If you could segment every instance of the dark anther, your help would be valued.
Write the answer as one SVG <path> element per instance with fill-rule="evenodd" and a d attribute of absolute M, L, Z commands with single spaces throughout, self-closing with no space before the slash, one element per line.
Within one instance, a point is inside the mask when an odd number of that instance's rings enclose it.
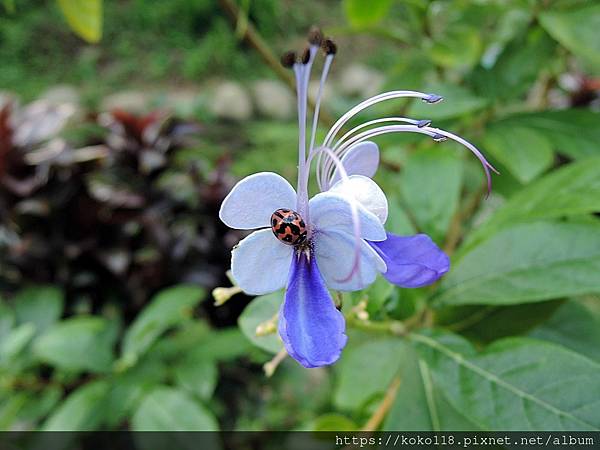
<path fill-rule="evenodd" d="M 301 60 L 302 64 L 306 64 L 309 62 L 310 58 L 310 51 L 307 47 L 303 52 L 301 58 Z"/>
<path fill-rule="evenodd" d="M 316 46 L 320 46 L 323 40 L 323 35 L 321 31 L 318 27 L 314 26 L 310 29 L 310 30 L 308 34 L 308 42 L 312 45 Z"/>
<path fill-rule="evenodd" d="M 282 65 L 287 68 L 292 68 L 295 62 L 296 62 L 297 56 L 296 52 L 292 51 L 288 51 L 282 55 L 280 60 Z"/>
<path fill-rule="evenodd" d="M 430 126 L 432 122 L 430 121 L 432 120 L 423 119 L 425 120 L 419 120 L 416 125 L 417 125 L 418 128 L 421 128 Z"/>
<path fill-rule="evenodd" d="M 443 142 L 447 140 L 448 139 L 446 136 L 439 134 L 436 133 L 436 134 L 432 136 L 432 139 L 436 142 Z"/>
<path fill-rule="evenodd" d="M 322 45 L 323 51 L 324 51 L 326 55 L 330 55 L 338 53 L 337 52 L 337 46 L 330 38 L 326 38 L 323 42 Z"/>

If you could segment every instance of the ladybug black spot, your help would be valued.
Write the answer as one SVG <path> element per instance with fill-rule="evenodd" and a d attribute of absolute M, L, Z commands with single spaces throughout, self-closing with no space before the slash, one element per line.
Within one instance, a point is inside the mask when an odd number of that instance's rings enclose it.
<path fill-rule="evenodd" d="M 274 212 L 271 217 L 271 227 L 274 234 L 281 242 L 292 245 L 298 245 L 305 241 L 307 237 L 307 231 L 305 222 L 297 212 L 287 209 L 281 208 Z"/>

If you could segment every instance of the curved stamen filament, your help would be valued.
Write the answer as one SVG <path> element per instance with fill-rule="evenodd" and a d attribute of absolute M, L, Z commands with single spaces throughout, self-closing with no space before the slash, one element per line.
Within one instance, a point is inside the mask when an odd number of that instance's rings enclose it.
<path fill-rule="evenodd" d="M 339 150 L 339 146 L 351 136 L 362 129 L 379 123 L 394 122 L 407 123 L 422 128 L 431 124 L 431 120 L 418 120 L 402 117 L 387 117 L 369 121 L 358 126 L 357 126 L 346 133 L 333 145 L 332 149 L 335 154 L 341 159 L 346 149 Z M 325 189 L 329 189 L 329 182 L 323 183 L 322 174 L 330 173 L 332 170 L 332 163 L 330 159 L 325 159 L 323 170 L 317 171 L 317 182 L 319 187 L 325 184 Z M 321 158 L 319 158 L 318 167 L 321 165 Z"/>
<path fill-rule="evenodd" d="M 416 91 L 409 91 L 399 90 L 397 91 L 391 91 L 379 94 L 364 101 L 353 107 L 338 120 L 332 127 L 328 133 L 323 143 L 324 146 L 329 147 L 332 141 L 343 125 L 354 116 L 363 110 L 378 103 L 389 100 L 399 98 L 419 98 L 429 103 L 436 103 L 442 100 L 442 97 L 434 94 L 427 94 Z"/>
<path fill-rule="evenodd" d="M 484 169 L 487 181 L 488 191 L 488 196 L 491 189 L 491 179 L 490 170 L 499 173 L 485 158 L 483 155 L 475 146 L 464 139 L 454 134 L 441 129 L 429 127 L 430 126 L 421 127 L 410 125 L 391 125 L 380 127 L 365 131 L 344 141 L 336 150 L 336 154 L 340 154 L 346 149 L 363 141 L 379 135 L 397 132 L 410 132 L 428 135 L 438 141 L 441 136 L 452 140 L 464 146 L 476 156 L 482 165 Z M 325 165 L 320 169 L 323 170 L 322 178 L 329 182 L 333 174 L 330 167 L 327 172 L 327 166 Z"/>

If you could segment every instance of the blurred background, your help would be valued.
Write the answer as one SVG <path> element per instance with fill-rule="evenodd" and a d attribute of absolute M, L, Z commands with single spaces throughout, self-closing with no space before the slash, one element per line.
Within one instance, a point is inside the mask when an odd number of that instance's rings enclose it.
<path fill-rule="evenodd" d="M 289 73 L 273 64 L 285 50 L 302 48 L 307 30 L 316 24 L 336 40 L 339 49 L 325 93 L 323 128 L 361 99 L 391 89 L 413 89 L 445 96 L 439 106 L 400 101 L 368 110 L 360 121 L 391 114 L 434 120 L 434 125 L 456 132 L 478 145 L 503 175 L 494 177 L 493 194 L 484 202 L 484 179 L 475 159 L 452 143 L 437 144 L 417 136 L 388 136 L 377 139 L 384 160 L 376 178 L 390 198 L 389 231 L 404 234 L 424 231 L 456 259 L 483 240 L 483 234 L 468 236 L 523 192 L 514 211 L 531 209 L 528 199 L 561 199 L 561 186 L 578 182 L 578 171 L 551 183 L 542 181 L 567 165 L 579 164 L 591 171 L 553 217 L 571 214 L 589 224 L 598 219 L 589 214 L 600 210 L 598 178 L 600 86 L 600 5 L 594 1 L 564 0 L 327 1 L 255 0 L 70 0 L 5 0 L 0 5 L 0 428 L 5 430 L 174 429 L 276 430 L 299 429 L 423 429 L 432 423 L 407 420 L 401 412 L 420 400 L 406 396 L 374 418 L 400 364 L 412 359 L 388 341 L 375 345 L 369 336 L 356 333 L 340 362 L 332 368 L 307 370 L 287 358 L 269 378 L 261 367 L 281 348 L 275 335 L 256 337 L 256 327 L 273 316 L 281 299 L 281 292 L 246 310 L 251 298 L 239 294 L 217 307 L 210 291 L 232 285 L 227 277 L 231 248 L 243 235 L 222 225 L 216 216 L 221 201 L 238 178 L 257 171 L 277 171 L 295 184 L 297 132 L 295 95 L 288 82 Z M 483 310 L 475 299 L 436 309 L 433 324 L 453 323 L 453 329 L 480 347 L 502 336 L 530 333 L 550 341 L 559 340 L 551 323 L 591 327 L 580 352 L 598 360 L 600 312 L 598 305 L 599 274 L 588 273 L 586 288 L 523 297 Z M 402 291 L 378 282 L 371 290 L 348 300 L 375 319 L 405 320 L 428 306 L 433 290 Z M 475 426 L 463 417 L 443 424 L 442 428 Z M 586 310 L 583 320 L 564 312 L 565 304 Z M 486 229 L 520 220 L 515 211 Z M 587 248 L 599 248 L 596 232 Z"/>

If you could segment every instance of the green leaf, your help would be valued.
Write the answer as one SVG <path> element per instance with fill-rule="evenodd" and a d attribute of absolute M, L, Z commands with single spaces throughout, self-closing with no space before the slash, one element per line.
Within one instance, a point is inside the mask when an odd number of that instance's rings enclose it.
<path fill-rule="evenodd" d="M 344 0 L 344 10 L 351 25 L 356 28 L 364 28 L 376 25 L 386 16 L 392 4 L 392 0 L 371 0 L 367 1 L 363 0 Z"/>
<path fill-rule="evenodd" d="M 389 412 L 383 425 L 383 430 L 398 431 L 424 431 L 428 430 L 435 431 L 471 431 L 478 430 L 477 426 L 467 420 L 450 405 L 437 387 L 433 385 L 431 372 L 426 362 L 418 358 L 413 346 L 405 345 L 403 353 L 399 357 L 401 362 L 400 375 L 401 382 L 393 405 Z"/>
<path fill-rule="evenodd" d="M 481 66 L 475 69 L 469 77 L 474 89 L 482 96 L 502 102 L 519 98 L 529 91 L 540 75 L 549 71 L 550 63 L 557 58 L 554 57 L 556 44 L 545 32 L 538 27 L 529 27 L 528 32 L 521 31 L 503 50 L 491 66 L 485 61 L 487 57 L 484 53 L 482 64 L 486 63 L 486 67 Z M 532 21 L 528 12 L 516 20 L 526 27 Z M 515 24 L 506 24 L 511 30 L 515 30 Z M 498 49 L 497 45 L 492 44 L 489 49 Z M 495 54 L 488 50 L 487 54 Z M 513 9 L 512 13 L 519 13 Z"/>
<path fill-rule="evenodd" d="M 218 425 L 213 415 L 199 403 L 193 400 L 182 391 L 167 387 L 158 387 L 146 395 L 139 406 L 132 419 L 133 431 L 218 431 Z"/>
<path fill-rule="evenodd" d="M 12 14 L 14 14 L 16 11 L 15 0 L 3 0 L 3 5 L 7 13 Z"/>
<path fill-rule="evenodd" d="M 26 423 L 31 425 L 31 429 L 39 419 L 44 417 L 55 409 L 61 398 L 63 393 L 62 388 L 55 386 L 48 386 L 43 389 L 41 393 L 30 393 L 26 402 L 20 410 L 18 414 L 18 420 Z"/>
<path fill-rule="evenodd" d="M 34 286 L 21 289 L 13 299 L 17 324 L 31 323 L 35 326 L 37 333 L 41 334 L 54 324 L 62 316 L 64 305 L 64 297 L 62 292 L 57 288 L 50 286 Z"/>
<path fill-rule="evenodd" d="M 124 360 L 135 362 L 139 356 L 147 350 L 158 337 L 168 329 L 183 321 L 186 317 L 190 317 L 193 307 L 204 297 L 204 291 L 199 287 L 188 285 L 180 285 L 161 291 L 152 299 L 150 304 L 141 312 L 127 331 L 124 337 L 123 347 L 122 351 Z"/>
<path fill-rule="evenodd" d="M 174 368 L 174 377 L 176 382 L 179 387 L 196 395 L 201 399 L 206 400 L 210 399 L 216 386 L 218 379 L 218 373 L 215 361 L 209 359 L 192 357 L 184 360 Z"/>
<path fill-rule="evenodd" d="M 540 13 L 539 18 L 540 23 L 547 31 L 551 36 L 573 53 L 587 62 L 600 74 L 600 41 L 598 38 L 598 29 L 600 29 L 600 5 L 596 4 L 584 4 L 580 7 L 569 10 L 550 10 Z"/>
<path fill-rule="evenodd" d="M 117 428 L 125 420 L 131 417 L 145 395 L 161 383 L 168 377 L 169 369 L 166 363 L 156 358 L 152 358 L 151 354 L 145 356 L 139 363 L 125 372 L 119 374 L 112 378 L 112 387 L 107 397 L 107 409 L 110 413 L 106 420 L 107 427 L 112 428 Z"/>
<path fill-rule="evenodd" d="M 597 125 L 600 118 L 600 113 L 582 109 L 568 109 L 563 110 L 516 114 L 505 118 L 498 122 L 507 127 L 524 127 L 533 129 L 545 135 L 556 151 L 575 159 L 600 156 L 600 151 L 598 145 L 600 138 L 600 129 Z"/>
<path fill-rule="evenodd" d="M 476 28 L 460 24 L 452 27 L 445 33 L 434 41 L 430 48 L 428 53 L 432 61 L 438 65 L 448 68 L 463 69 L 472 67 L 478 60 L 482 50 L 480 33 Z"/>
<path fill-rule="evenodd" d="M 0 298 L 0 342 L 2 342 L 5 338 L 9 334 L 15 323 L 15 315 L 13 310 Z"/>
<path fill-rule="evenodd" d="M 466 244 L 461 247 L 457 259 L 484 239 L 502 228 L 517 222 L 580 215 L 600 210 L 600 158 L 594 158 L 565 166 L 533 183 L 514 196 L 485 223 L 478 229 L 469 235 Z"/>
<path fill-rule="evenodd" d="M 600 363 L 600 303 L 598 298 L 591 298 L 587 300 L 571 300 L 563 304 L 548 321 L 535 329 L 530 333 L 531 337 L 542 339 L 562 345 L 590 358 Z"/>
<path fill-rule="evenodd" d="M 262 349 L 272 353 L 277 353 L 284 347 L 276 330 L 273 333 L 260 337 L 256 335 L 256 330 L 259 325 L 271 320 L 276 316 L 283 301 L 283 296 L 281 292 L 273 292 L 275 293 L 257 297 L 245 308 L 238 320 L 238 324 L 243 333 L 253 344 Z"/>
<path fill-rule="evenodd" d="M 444 100 L 434 105 L 423 102 L 414 102 L 409 109 L 408 116 L 418 118 L 436 120 L 441 120 L 464 116 L 468 114 L 476 112 L 484 108 L 489 103 L 485 98 L 478 97 L 466 88 L 453 84 L 448 84 L 436 83 L 434 84 L 428 84 L 425 91 L 443 96 Z"/>
<path fill-rule="evenodd" d="M 533 129 L 518 126 L 492 125 L 486 132 L 483 147 L 500 162 L 509 169 L 512 174 L 522 183 L 527 183 L 534 179 L 551 166 L 553 162 L 553 153 L 552 146 L 548 138 Z"/>
<path fill-rule="evenodd" d="M 58 0 L 58 4 L 69 25 L 75 33 L 85 40 L 91 43 L 96 43 L 100 41 L 102 34 L 102 0 Z"/>
<path fill-rule="evenodd" d="M 358 429 L 357 424 L 349 418 L 343 415 L 335 413 L 328 413 L 320 416 L 316 418 L 313 424 L 310 428 L 312 431 L 321 432 L 327 432 L 354 431 Z"/>
<path fill-rule="evenodd" d="M 14 328 L 3 340 L 0 345 L 0 361 L 5 362 L 11 360 L 20 354 L 27 346 L 35 335 L 35 326 L 31 323 L 24 323 Z"/>
<path fill-rule="evenodd" d="M 443 308 L 436 311 L 436 324 L 451 331 L 458 332 L 462 335 L 477 343 L 488 343 L 503 337 L 525 334 L 532 329 L 548 319 L 562 305 L 563 300 L 553 300 L 551 301 L 504 306 L 489 305 L 485 306 L 463 306 Z"/>
<path fill-rule="evenodd" d="M 338 379 L 334 392 L 334 403 L 336 407 L 342 410 L 354 411 L 365 405 L 369 401 L 375 399 L 384 392 L 398 370 L 403 352 L 403 341 L 395 338 L 389 338 L 365 342 L 355 346 L 347 346 L 340 360 L 334 367 Z"/>
<path fill-rule="evenodd" d="M 46 363 L 62 369 L 74 371 L 106 372 L 110 371 L 114 356 L 114 347 L 117 329 L 106 319 L 101 317 L 75 317 L 63 321 L 57 324 L 36 340 L 33 350 L 36 356 Z"/>
<path fill-rule="evenodd" d="M 476 304 L 503 305 L 541 301 L 575 295 L 600 292 L 600 278 L 598 274 L 600 267 L 600 223 L 587 224 L 540 222 L 517 225 L 499 232 L 477 246 L 461 258 L 442 282 L 440 293 L 435 297 L 437 304 L 457 305 Z"/>
<path fill-rule="evenodd" d="M 108 413 L 106 406 L 106 396 L 111 386 L 106 381 L 100 380 L 91 382 L 79 388 L 70 395 L 48 418 L 42 426 L 41 431 L 84 431 L 93 430 L 98 429 Z"/>
<path fill-rule="evenodd" d="M 596 396 L 589 393 L 600 392 L 600 365 L 571 351 L 555 345 L 527 338 L 510 338 L 495 342 L 480 354 L 465 340 L 455 335 L 438 332 L 430 334 L 418 334 L 410 337 L 416 344 L 419 352 L 431 369 L 435 385 L 441 390 L 453 407 L 471 421 L 485 430 L 525 431 L 600 430 L 600 405 Z"/>
<path fill-rule="evenodd" d="M 454 153 L 452 147 L 448 146 L 441 147 L 437 146 L 415 152 L 409 157 L 400 179 L 400 183 L 403 197 L 415 220 L 420 230 L 430 235 L 435 242 L 443 240 L 452 217 L 458 205 L 462 179 L 462 165 L 459 153 Z"/>

